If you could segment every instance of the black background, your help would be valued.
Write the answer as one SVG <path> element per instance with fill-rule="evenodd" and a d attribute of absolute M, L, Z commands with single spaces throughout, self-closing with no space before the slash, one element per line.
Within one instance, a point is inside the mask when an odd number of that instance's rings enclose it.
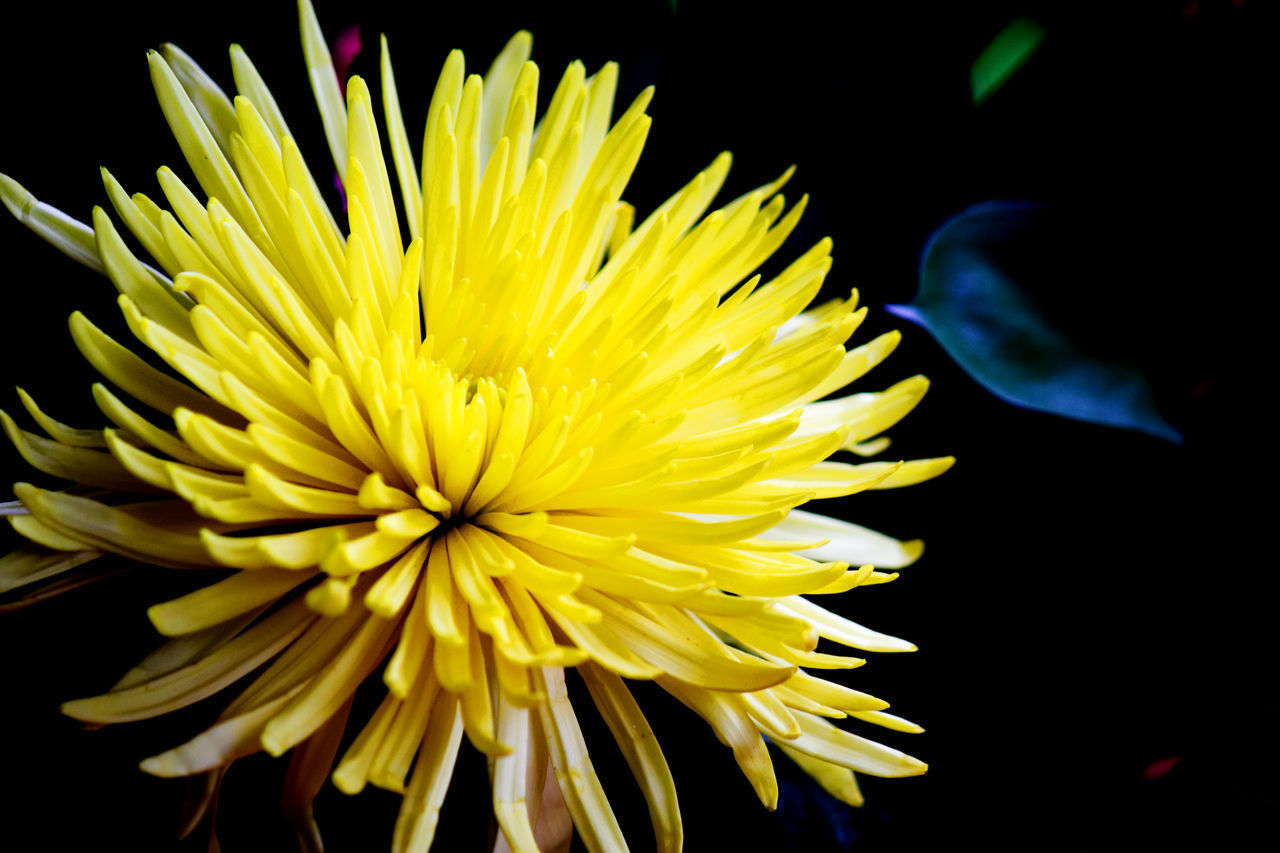
<path fill-rule="evenodd" d="M 656 690 L 638 688 L 675 772 L 690 850 L 943 850 L 1273 849 L 1277 798 L 1269 576 L 1273 572 L 1270 422 L 1260 414 L 1271 389 L 1266 299 L 1276 280 L 1262 262 L 1275 138 L 1262 131 L 1274 109 L 1274 25 L 1264 2 L 735 4 L 645 2 L 564 4 L 317 2 L 327 36 L 359 23 L 367 47 L 352 70 L 376 80 L 376 34 L 388 33 L 412 138 L 447 49 L 462 47 L 478 72 L 518 27 L 533 30 L 545 97 L 567 61 L 621 61 L 620 103 L 656 82 L 651 139 L 627 197 L 644 214 L 726 147 L 736 154 L 725 200 L 798 163 L 789 196 L 812 193 L 812 208 L 782 253 L 790 258 L 827 233 L 836 239 L 832 294 L 856 284 L 874 311 L 861 336 L 901 325 L 878 307 L 912 298 L 920 248 L 936 225 L 970 204 L 992 198 L 1041 200 L 1069 213 L 1075 249 L 1033 297 L 1092 349 L 1135 363 L 1150 375 L 1163 411 L 1187 436 L 1182 445 L 1015 409 L 996 400 L 956 368 L 926 333 L 908 326 L 901 348 L 861 386 L 874 389 L 921 371 L 935 380 L 928 398 L 894 434 L 897 456 L 957 455 L 960 463 L 939 482 L 854 497 L 827 510 L 903 538 L 926 537 L 927 554 L 896 583 L 850 594 L 844 610 L 869 625 L 917 641 L 919 654 L 877 657 L 848 677 L 929 731 L 883 738 L 931 763 L 924 778 L 863 781 L 868 805 L 854 812 L 832 804 L 780 757 L 781 809 L 767 814 L 704 724 Z M 275 93 L 318 174 L 328 158 L 303 68 L 292 3 L 226 0 L 216 3 L 23 4 L 2 13 L 5 105 L 0 121 L 0 169 L 80 220 L 105 199 L 96 168 L 106 164 L 129 190 L 155 195 L 154 168 L 182 163 L 151 95 L 143 51 L 172 39 L 230 89 L 226 44 L 243 43 Z M 216 714 L 216 701 L 161 720 L 86 733 L 56 712 L 59 701 L 101 691 L 156 643 L 143 607 L 183 592 L 192 581 L 159 572 L 104 582 L 0 619 L 1 849 L 193 850 L 172 840 L 182 784 L 146 778 L 135 761 L 186 739 Z M 56 417 L 81 427 L 99 423 L 87 388 L 95 377 L 75 352 L 64 320 L 77 307 L 108 329 L 122 332 L 110 284 L 58 255 L 11 221 L 0 221 L 4 299 L 0 328 L 5 383 L 24 385 Z M 225 788 L 218 834 L 227 853 L 291 849 L 275 807 L 284 763 L 257 758 L 238 763 Z M 327 787 L 316 804 L 330 852 L 386 849 L 399 798 L 374 789 L 350 799 Z M 1040 53 L 982 108 L 969 100 L 968 67 L 991 38 L 1021 13 L 1048 27 Z M 483 763 L 465 748 L 435 849 L 481 851 L 490 832 Z M 596 762 L 636 850 L 650 844 L 641 798 L 594 713 L 578 704 Z M 2 470 L 10 481 L 34 477 L 10 452 Z M 1143 778 L 1152 761 L 1180 758 L 1163 779 Z M 10 389 L 0 405 L 21 409 Z"/>

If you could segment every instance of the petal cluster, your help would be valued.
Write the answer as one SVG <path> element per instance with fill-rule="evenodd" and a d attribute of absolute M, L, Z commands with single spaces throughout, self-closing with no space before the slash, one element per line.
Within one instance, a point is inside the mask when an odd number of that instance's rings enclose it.
<path fill-rule="evenodd" d="M 847 802 L 860 802 L 853 771 L 893 777 L 923 772 L 922 762 L 830 723 L 845 716 L 907 732 L 919 727 L 883 712 L 887 703 L 810 672 L 858 667 L 863 659 L 817 649 L 820 639 L 859 651 L 910 651 L 914 646 L 847 620 L 809 599 L 888 581 L 921 547 L 796 508 L 812 500 L 912 484 L 943 472 L 952 460 L 831 461 L 832 455 L 873 456 L 888 444 L 881 436 L 922 398 L 925 379 L 826 400 L 882 361 L 899 342 L 896 332 L 848 347 L 865 314 L 855 295 L 810 308 L 830 267 L 830 241 L 822 240 L 767 281 L 754 272 L 782 245 L 805 209 L 778 194 L 790 173 L 708 213 L 731 164 L 723 154 L 641 222 L 622 197 L 650 130 L 648 89 L 613 120 L 617 67 L 568 66 L 538 118 L 539 74 L 526 32 L 515 35 L 482 77 L 450 53 L 427 111 L 420 160 L 414 157 L 383 39 L 380 126 L 366 82 L 354 77 L 341 92 L 311 6 L 300 3 L 306 60 L 347 209 L 335 218 L 278 107 L 244 51 L 233 46 L 234 100 L 174 46 L 148 55 L 156 95 L 196 184 L 162 167 L 156 201 L 102 173 L 109 205 L 84 225 L 38 201 L 12 179 L 0 175 L 4 203 L 36 233 L 113 282 L 128 329 L 163 371 L 76 312 L 70 323 L 76 346 L 105 379 L 92 393 L 110 427 L 91 430 L 64 426 L 19 392 L 42 437 L 0 412 L 6 434 L 31 466 L 75 485 L 61 490 L 20 483 L 5 514 L 30 544 L 0 561 L 0 593 L 88 569 L 99 556 L 185 570 L 210 570 L 215 582 L 148 610 L 157 630 L 172 638 L 104 695 L 66 703 L 67 714 L 99 725 L 154 717 L 232 688 L 236 693 L 211 729 L 142 764 L 158 776 L 205 775 L 208 806 L 229 763 L 256 750 L 292 755 L 286 806 L 302 821 L 324 777 L 351 794 L 370 784 L 405 793 L 393 849 L 427 850 L 462 738 L 490 758 L 494 814 L 511 849 L 531 852 L 544 777 L 550 771 L 589 850 L 627 848 L 594 771 L 566 687 L 566 668 L 578 672 L 647 797 L 660 850 L 679 850 L 682 834 L 672 774 L 625 681 L 652 680 L 707 722 L 770 809 L 778 798 L 766 737 Z M 355 690 L 377 676 L 386 696 L 345 753 L 337 755 Z"/>

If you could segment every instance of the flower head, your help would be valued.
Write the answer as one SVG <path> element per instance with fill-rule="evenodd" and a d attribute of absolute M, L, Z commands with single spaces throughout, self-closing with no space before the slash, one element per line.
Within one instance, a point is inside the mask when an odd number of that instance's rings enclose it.
<path fill-rule="evenodd" d="M 17 450 L 37 469 L 79 485 L 61 492 L 17 483 L 10 521 L 31 543 L 0 562 L 0 592 L 75 571 L 106 554 L 149 565 L 212 572 L 218 580 L 148 611 L 168 642 L 106 694 L 65 704 L 70 716 L 101 725 L 156 716 L 233 688 L 238 691 L 211 729 L 141 765 L 158 776 L 207 775 L 206 807 L 227 765 L 250 752 L 293 753 L 287 803 L 301 821 L 325 775 L 350 794 L 370 783 L 404 793 L 394 849 L 426 850 L 463 736 L 490 758 L 494 814 L 511 849 L 532 852 L 541 783 L 550 766 L 577 829 L 592 850 L 625 849 L 566 693 L 565 669 L 579 672 L 647 797 L 660 849 L 680 849 L 681 825 L 671 773 L 625 680 L 652 680 L 707 721 L 770 809 L 778 796 L 765 736 L 846 801 L 860 801 L 852 770 L 893 777 L 923 772 L 923 763 L 827 722 L 847 716 L 904 731 L 918 728 L 881 711 L 887 703 L 809 672 L 859 666 L 862 659 L 816 651 L 819 638 L 864 651 L 911 651 L 912 645 L 853 623 L 806 598 L 889 581 L 921 548 L 796 508 L 812 500 L 916 483 L 948 468 L 951 460 L 828 462 L 837 451 L 871 456 L 888 443 L 877 436 L 919 402 L 925 380 L 823 401 L 883 360 L 899 341 L 895 332 L 846 349 L 865 312 L 852 296 L 809 309 L 832 262 L 824 239 L 767 282 L 753 272 L 782 245 L 803 211 L 777 194 L 790 173 L 707 214 L 730 166 L 724 154 L 639 224 L 622 195 L 647 138 L 649 89 L 611 121 L 618 68 L 570 65 L 535 122 L 539 77 L 526 32 L 515 35 L 483 76 L 466 74 L 462 54 L 449 54 L 427 112 L 420 165 L 413 155 L 383 40 L 380 130 L 367 84 L 352 77 L 342 97 L 310 2 L 300 2 L 304 50 L 330 149 L 348 198 L 345 222 L 336 221 L 270 93 L 242 49 L 230 51 L 238 96 L 230 100 L 190 58 L 172 46 L 148 56 L 158 101 L 199 187 L 161 168 L 161 202 L 127 191 L 103 170 L 113 216 L 100 207 L 86 226 L 39 202 L 9 177 L 0 176 L 5 204 L 38 234 L 114 282 L 129 330 L 174 372 L 159 371 L 77 312 L 70 320 L 76 345 L 108 382 L 92 389 L 110 428 L 77 430 L 50 419 L 24 391 L 21 399 L 47 439 L 0 415 Z M 336 756 L 355 690 L 380 668 L 386 697 L 344 754 Z M 117 222 L 147 251 L 155 267 L 133 254 Z"/>

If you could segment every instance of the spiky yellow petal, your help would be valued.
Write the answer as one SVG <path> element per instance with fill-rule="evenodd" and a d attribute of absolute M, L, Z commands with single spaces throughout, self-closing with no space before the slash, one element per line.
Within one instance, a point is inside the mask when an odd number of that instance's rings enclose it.
<path fill-rule="evenodd" d="M 588 755 L 564 673 L 576 666 L 642 789 L 661 851 L 681 850 L 683 833 L 672 773 L 624 679 L 652 680 L 706 720 L 769 809 L 779 797 L 765 735 L 846 803 L 861 802 L 853 771 L 900 777 L 925 771 L 922 762 L 826 722 L 847 717 L 901 732 L 920 731 L 876 698 L 809 671 L 857 668 L 864 660 L 818 650 L 819 639 L 874 653 L 915 649 L 812 599 L 891 581 L 923 548 L 797 508 L 811 501 L 915 484 L 946 471 L 952 458 L 848 462 L 832 454 L 873 455 L 888 446 L 883 434 L 918 404 L 929 384 L 916 376 L 883 390 L 825 399 L 882 362 L 900 342 L 896 332 L 849 346 L 867 314 L 856 293 L 809 308 L 831 272 L 831 241 L 822 240 L 768 280 L 756 272 L 791 236 L 808 202 L 781 196 L 792 170 L 712 211 L 731 162 L 724 153 L 639 223 L 624 194 L 651 127 L 646 88 L 611 122 L 620 69 L 569 64 L 537 117 L 540 79 L 528 33 L 516 33 L 483 76 L 469 73 L 460 51 L 447 56 L 427 111 L 419 155 L 400 105 L 387 39 L 380 42 L 382 129 L 367 84 L 356 76 L 342 90 L 310 0 L 298 0 L 304 57 L 330 152 L 346 193 L 345 217 L 331 212 L 271 93 L 243 49 L 230 50 L 236 92 L 224 93 L 190 56 L 171 44 L 147 54 L 155 93 L 196 185 L 161 167 L 156 202 L 101 173 L 109 204 L 80 224 L 0 175 L 4 205 L 47 242 L 111 280 L 128 330 L 169 369 L 163 371 L 76 313 L 70 323 L 77 347 L 108 381 L 92 391 L 111 428 L 81 429 L 55 421 L 23 390 L 20 399 L 47 439 L 0 411 L 0 424 L 20 454 L 40 472 L 97 490 L 56 491 L 19 483 L 4 514 L 31 544 L 0 561 L 0 593 L 57 578 L 106 553 L 182 570 L 218 570 L 217 580 L 148 610 L 156 628 L 173 638 L 101 696 L 66 703 L 66 713 L 96 724 L 142 719 L 189 705 L 260 669 L 207 731 L 142 763 L 157 776 L 205 774 L 206 806 L 230 762 L 255 751 L 292 752 L 284 807 L 302 835 L 314 837 L 310 804 L 324 776 L 350 794 L 370 783 L 405 795 L 391 844 L 397 852 L 429 848 L 463 736 L 490 759 L 493 813 L 509 848 L 532 853 L 548 766 L 588 850 L 626 850 L 626 842 Z M 356 690 L 382 663 L 386 697 L 330 773 Z M 130 233 L 159 266 L 134 255 Z M 141 415 L 117 391 L 156 411 Z"/>

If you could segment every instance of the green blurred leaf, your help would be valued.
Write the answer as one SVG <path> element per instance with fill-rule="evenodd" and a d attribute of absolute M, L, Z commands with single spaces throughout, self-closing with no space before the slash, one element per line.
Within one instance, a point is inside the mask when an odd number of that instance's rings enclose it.
<path fill-rule="evenodd" d="M 971 91 L 974 103 L 980 105 L 999 89 L 1014 73 L 1032 57 L 1039 47 L 1046 33 L 1045 28 L 1033 20 L 1026 18 L 1018 18 L 1011 23 L 992 40 L 973 63 L 970 74 Z"/>

